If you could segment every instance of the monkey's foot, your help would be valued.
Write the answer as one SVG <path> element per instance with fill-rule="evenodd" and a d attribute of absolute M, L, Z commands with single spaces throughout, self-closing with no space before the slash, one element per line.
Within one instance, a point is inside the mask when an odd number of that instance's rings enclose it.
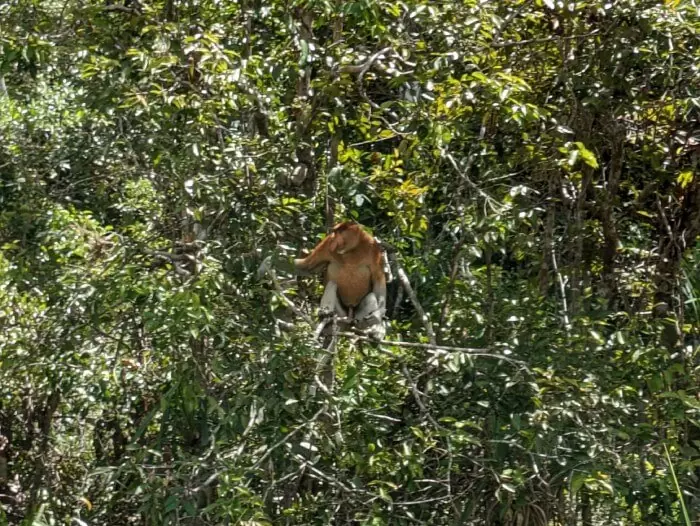
<path fill-rule="evenodd" d="M 356 319 L 355 322 L 356 327 L 362 330 L 366 330 L 371 327 L 377 325 L 382 325 L 382 315 L 380 311 L 374 311 L 374 312 L 361 319 Z"/>
<path fill-rule="evenodd" d="M 374 324 L 363 331 L 373 340 L 380 341 L 384 339 L 386 335 L 386 329 L 383 323 Z"/>
<path fill-rule="evenodd" d="M 335 314 L 335 310 L 332 308 L 328 309 L 324 308 L 320 308 L 322 309 L 319 309 L 319 318 L 321 319 L 325 319 L 329 318 Z"/>

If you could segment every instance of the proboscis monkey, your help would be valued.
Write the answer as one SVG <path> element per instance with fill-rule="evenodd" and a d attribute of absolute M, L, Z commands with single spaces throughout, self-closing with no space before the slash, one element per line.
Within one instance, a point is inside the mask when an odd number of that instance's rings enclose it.
<path fill-rule="evenodd" d="M 356 223 L 344 222 L 335 226 L 327 237 L 318 244 L 306 258 L 294 260 L 295 269 L 301 275 L 325 270 L 324 278 L 326 286 L 321 302 L 321 313 L 326 315 L 335 312 L 342 316 L 354 319 L 361 327 L 380 323 L 385 311 L 386 299 L 386 279 L 384 274 L 381 248 L 374 238 L 368 234 Z"/>
<path fill-rule="evenodd" d="M 294 260 L 294 270 L 301 275 L 324 272 L 325 291 L 320 303 L 321 316 L 327 316 L 336 312 L 339 316 L 353 320 L 359 329 L 371 329 L 374 336 L 381 339 L 384 335 L 384 328 L 382 322 L 386 307 L 386 279 L 383 268 L 382 253 L 379 243 L 356 223 L 344 222 L 336 225 L 328 236 L 317 245 L 307 257 Z M 268 263 L 264 262 L 260 269 L 267 268 Z"/>

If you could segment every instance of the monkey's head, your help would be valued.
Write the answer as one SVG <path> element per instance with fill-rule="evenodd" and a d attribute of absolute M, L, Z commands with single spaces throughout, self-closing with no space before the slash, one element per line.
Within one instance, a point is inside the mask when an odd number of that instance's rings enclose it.
<path fill-rule="evenodd" d="M 330 250 L 341 255 L 353 250 L 360 242 L 362 237 L 363 232 L 357 224 L 352 222 L 343 222 L 334 226 L 331 233 Z"/>

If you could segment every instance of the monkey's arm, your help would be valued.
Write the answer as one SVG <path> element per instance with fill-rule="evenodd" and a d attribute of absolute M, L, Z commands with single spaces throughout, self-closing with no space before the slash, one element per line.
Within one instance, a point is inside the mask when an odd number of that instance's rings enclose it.
<path fill-rule="evenodd" d="M 382 315 L 386 306 L 386 278 L 381 265 L 377 265 L 373 270 L 372 277 L 373 291 L 376 297 L 378 306 L 382 311 Z"/>
<path fill-rule="evenodd" d="M 272 254 L 266 257 L 260 265 L 257 272 L 258 279 L 262 279 L 264 275 L 273 269 L 291 273 L 303 276 L 308 276 L 312 274 L 322 272 L 325 268 L 327 262 L 318 256 L 312 259 L 313 253 L 306 258 L 292 258 L 279 253 L 279 249 Z"/>
<path fill-rule="evenodd" d="M 326 268 L 326 265 L 332 261 L 330 247 L 332 236 L 327 237 L 316 246 L 309 255 L 304 258 L 298 258 L 293 260 L 295 272 L 299 275 L 308 275 L 321 272 Z"/>
<path fill-rule="evenodd" d="M 323 261 L 314 266 L 310 266 L 306 263 L 304 258 L 298 258 L 293 260 L 292 265 L 292 269 L 297 275 L 304 276 L 308 276 L 313 274 L 320 273 L 324 269 L 327 262 Z"/>
<path fill-rule="evenodd" d="M 266 274 L 272 270 L 279 270 L 290 273 L 295 272 L 295 267 L 293 258 L 280 254 L 278 249 L 264 259 L 258 268 L 257 273 L 258 279 L 262 279 Z"/>

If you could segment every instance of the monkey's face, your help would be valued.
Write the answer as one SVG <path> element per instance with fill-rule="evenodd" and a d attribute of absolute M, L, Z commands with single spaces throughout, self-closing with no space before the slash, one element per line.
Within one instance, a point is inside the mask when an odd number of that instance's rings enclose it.
<path fill-rule="evenodd" d="M 349 223 L 342 223 L 333 228 L 331 235 L 331 241 L 330 248 L 332 252 L 342 255 L 354 249 L 359 243 L 359 226 Z"/>
<path fill-rule="evenodd" d="M 329 248 L 332 253 L 343 254 L 345 250 L 346 243 L 343 234 L 337 231 L 333 231 L 330 235 L 330 239 Z"/>

